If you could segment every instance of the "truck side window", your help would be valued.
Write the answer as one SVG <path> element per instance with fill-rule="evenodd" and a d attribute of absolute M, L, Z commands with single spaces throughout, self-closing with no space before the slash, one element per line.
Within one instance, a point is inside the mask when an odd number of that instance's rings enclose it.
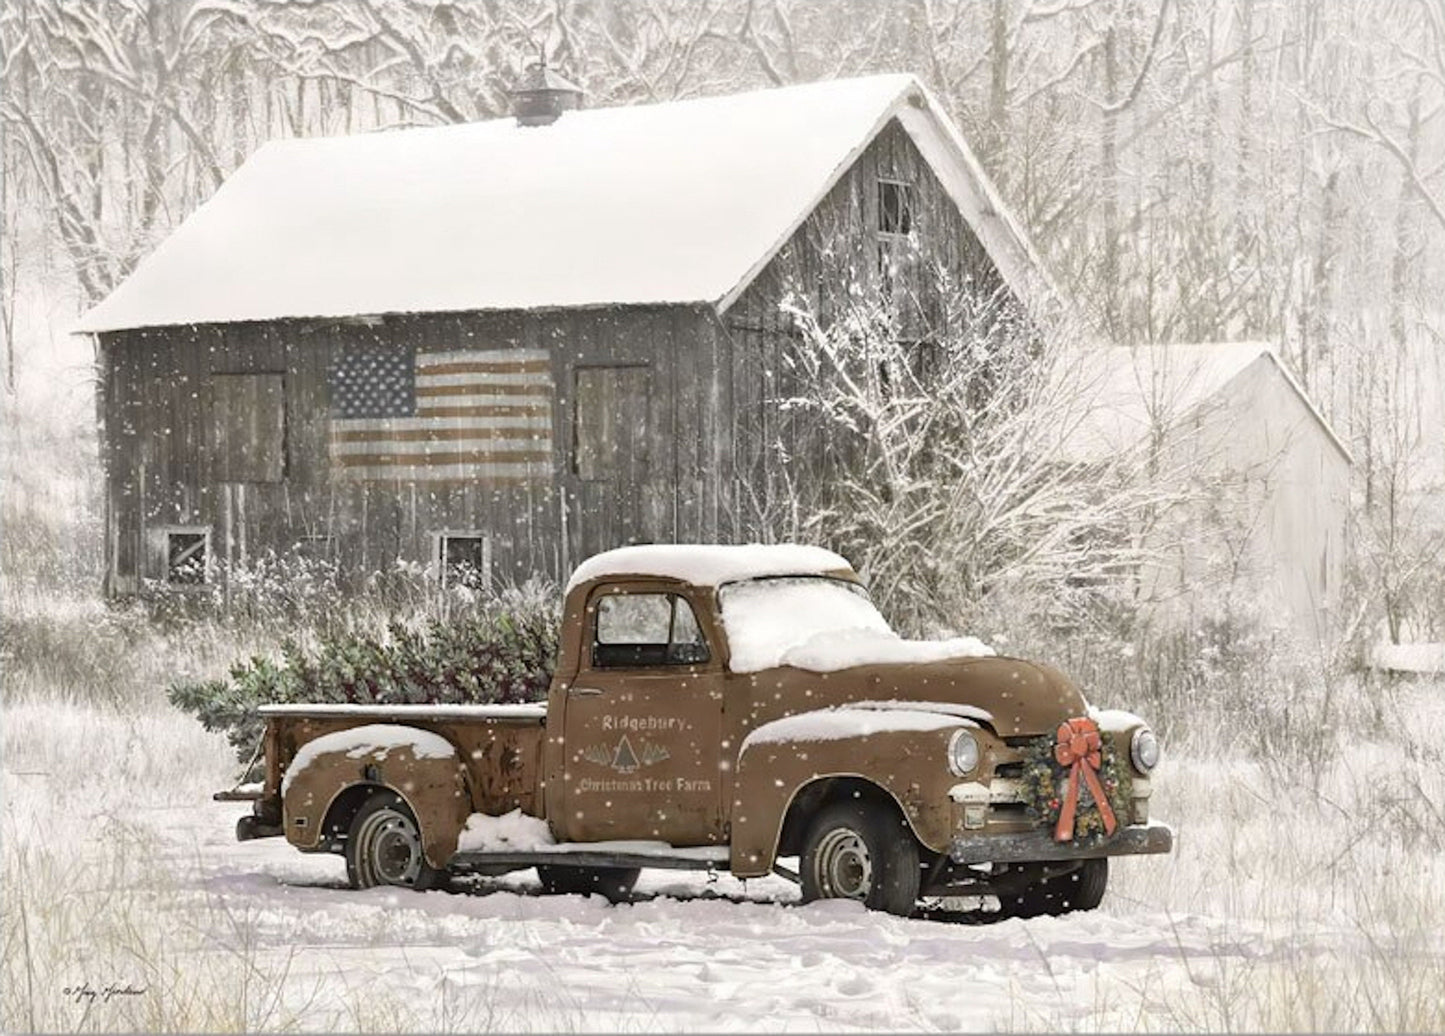
<path fill-rule="evenodd" d="M 688 665 L 706 662 L 710 657 L 706 642 L 692 609 L 684 598 L 671 594 L 635 594 L 617 593 L 602 597 L 598 602 L 592 656 L 593 665 L 598 668 Z"/>

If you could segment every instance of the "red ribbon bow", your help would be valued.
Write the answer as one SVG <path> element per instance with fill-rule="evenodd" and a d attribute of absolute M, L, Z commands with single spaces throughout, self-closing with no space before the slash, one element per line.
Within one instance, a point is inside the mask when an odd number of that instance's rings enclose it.
<path fill-rule="evenodd" d="M 1060 765 L 1070 768 L 1068 785 L 1055 831 L 1055 841 L 1067 841 L 1073 839 L 1081 773 L 1090 790 L 1104 825 L 1106 834 L 1113 834 L 1117 826 L 1117 821 L 1097 774 L 1102 764 L 1102 741 L 1097 725 L 1090 718 L 1076 717 L 1058 726 L 1054 757 Z"/>

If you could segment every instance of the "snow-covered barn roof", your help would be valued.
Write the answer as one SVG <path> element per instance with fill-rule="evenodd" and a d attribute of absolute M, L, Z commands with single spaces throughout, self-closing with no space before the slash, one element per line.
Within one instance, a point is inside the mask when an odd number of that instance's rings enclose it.
<path fill-rule="evenodd" d="M 1069 430 L 1061 452 L 1064 459 L 1085 462 L 1099 459 L 1139 442 L 1158 424 L 1169 426 L 1183 419 L 1256 363 L 1270 364 L 1285 379 L 1328 438 L 1347 460 L 1353 459 L 1347 447 L 1272 347 L 1261 341 L 1101 348 L 1089 351 L 1062 365 L 1056 377 L 1068 378 L 1079 387 L 1081 411 Z"/>
<path fill-rule="evenodd" d="M 913 76 L 894 74 L 666 103 L 568 112 L 548 127 L 521 127 L 510 117 L 471 124 L 270 142 L 259 149 L 110 295 L 81 318 L 76 331 L 97 332 L 156 326 L 272 319 L 640 304 L 706 303 L 724 310 L 761 270 L 887 122 L 896 117 L 949 191 L 1012 290 L 1029 305 L 1052 295 L 1029 241 L 1007 212 L 957 129 Z"/>

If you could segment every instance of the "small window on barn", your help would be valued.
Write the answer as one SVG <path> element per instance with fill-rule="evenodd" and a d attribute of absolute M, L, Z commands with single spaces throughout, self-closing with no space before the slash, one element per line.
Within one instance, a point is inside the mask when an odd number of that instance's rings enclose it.
<path fill-rule="evenodd" d="M 285 416 L 284 375 L 277 373 L 264 374 L 212 374 L 212 422 L 211 437 L 213 478 L 220 482 L 280 482 L 285 477 Z"/>
<path fill-rule="evenodd" d="M 170 529 L 165 531 L 165 581 L 168 585 L 181 587 L 203 585 L 208 581 L 210 554 L 210 533 L 208 527 Z"/>
<path fill-rule="evenodd" d="M 630 482 L 639 480 L 646 473 L 650 398 L 650 371 L 645 365 L 577 368 L 575 376 L 572 471 L 584 480 L 612 480 Z"/>
<path fill-rule="evenodd" d="M 477 590 L 483 589 L 489 584 L 491 569 L 491 543 L 488 537 L 474 533 L 438 533 L 437 541 L 438 569 L 444 586 L 463 586 Z"/>
<path fill-rule="evenodd" d="M 906 182 L 894 180 L 880 180 L 878 199 L 878 230 L 882 235 L 907 236 L 912 232 L 915 212 L 913 186 Z"/>

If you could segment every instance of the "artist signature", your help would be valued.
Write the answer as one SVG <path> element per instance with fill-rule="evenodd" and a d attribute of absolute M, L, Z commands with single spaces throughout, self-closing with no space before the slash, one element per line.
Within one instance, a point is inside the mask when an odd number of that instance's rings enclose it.
<path fill-rule="evenodd" d="M 119 997 L 144 995 L 148 990 L 144 988 L 136 988 L 129 983 L 123 984 L 111 983 L 99 988 L 93 987 L 87 981 L 77 985 L 67 986 L 62 989 L 62 994 L 77 1004 L 92 1005 L 96 1003 L 108 1003 L 114 998 Z"/>

